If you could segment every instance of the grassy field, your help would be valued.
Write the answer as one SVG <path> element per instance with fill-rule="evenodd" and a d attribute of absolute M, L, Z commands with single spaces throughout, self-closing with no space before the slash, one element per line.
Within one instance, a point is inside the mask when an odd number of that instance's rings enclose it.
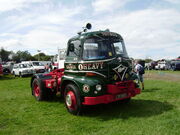
<path fill-rule="evenodd" d="M 114 103 L 106 105 L 101 105 L 90 107 L 86 109 L 82 116 L 74 116 L 68 113 L 66 109 L 62 100 L 56 99 L 50 102 L 37 102 L 31 94 L 29 84 L 31 78 L 13 78 L 9 76 L 5 76 L 0 78 L 0 135 L 28 135 L 26 134 L 34 135 L 38 134 L 42 135 L 73 135 L 142 135 L 180 135 L 180 83 L 176 82 L 157 80 L 145 80 L 146 89 L 139 95 L 132 99 L 128 105 L 122 104 L 118 104 Z"/>
<path fill-rule="evenodd" d="M 173 74 L 180 75 L 180 71 L 176 71 L 166 70 L 146 70 L 146 73 L 149 73 L 147 72 L 152 73 L 165 74 Z"/>

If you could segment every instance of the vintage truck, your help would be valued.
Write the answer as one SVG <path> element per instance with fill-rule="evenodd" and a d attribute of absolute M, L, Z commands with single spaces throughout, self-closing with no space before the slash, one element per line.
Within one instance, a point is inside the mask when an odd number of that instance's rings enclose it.
<path fill-rule="evenodd" d="M 123 39 L 119 34 L 112 32 L 108 30 L 102 31 L 87 32 L 87 29 L 91 28 L 91 24 L 87 24 L 83 31 L 78 33 L 78 35 L 70 39 L 67 44 L 67 48 L 66 57 L 64 63 L 64 68 L 55 70 L 49 73 L 41 74 L 37 74 L 33 76 L 30 83 L 32 90 L 32 94 L 38 101 L 47 100 L 57 93 L 57 92 L 61 94 L 64 99 L 65 105 L 68 111 L 75 115 L 81 114 L 83 106 L 102 104 L 105 104 L 120 100 L 127 102 L 133 97 L 141 92 L 136 74 L 132 71 L 132 62 L 127 53 Z"/>

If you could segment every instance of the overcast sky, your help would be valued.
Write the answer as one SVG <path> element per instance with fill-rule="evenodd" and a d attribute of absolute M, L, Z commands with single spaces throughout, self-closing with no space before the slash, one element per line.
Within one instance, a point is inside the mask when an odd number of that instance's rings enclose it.
<path fill-rule="evenodd" d="M 121 34 L 124 39 L 129 56 L 135 58 L 146 58 L 159 59 L 164 58 L 171 59 L 180 56 L 180 0 L 0 0 L 0 46 L 7 50 L 12 50 L 15 52 L 19 50 L 23 51 L 27 50 L 32 54 L 36 54 L 38 49 L 45 53 L 53 55 L 57 53 L 57 48 L 66 48 L 67 42 L 69 38 L 77 34 L 88 21 L 92 24 L 92 30 L 102 30 L 109 29 L 114 32 Z"/>

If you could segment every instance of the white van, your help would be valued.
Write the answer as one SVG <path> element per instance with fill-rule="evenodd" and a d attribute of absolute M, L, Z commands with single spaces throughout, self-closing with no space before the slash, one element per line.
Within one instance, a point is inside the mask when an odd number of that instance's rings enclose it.
<path fill-rule="evenodd" d="M 44 73 L 45 71 L 45 67 L 41 62 L 37 61 L 23 61 L 20 63 L 24 63 L 28 64 L 33 67 L 33 68 L 36 72 L 37 73 Z"/>

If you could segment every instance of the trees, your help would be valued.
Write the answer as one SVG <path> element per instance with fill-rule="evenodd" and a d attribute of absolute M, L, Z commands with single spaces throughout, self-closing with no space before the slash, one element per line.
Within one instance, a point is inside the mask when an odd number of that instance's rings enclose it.
<path fill-rule="evenodd" d="M 0 56 L 3 62 L 4 61 L 9 61 L 9 55 L 13 52 L 9 51 L 8 51 L 3 48 L 1 48 L 0 51 Z"/>
<path fill-rule="evenodd" d="M 18 62 L 24 61 L 35 60 L 28 51 L 19 51 L 13 55 L 12 60 Z"/>
<path fill-rule="evenodd" d="M 148 63 L 154 60 L 151 59 L 149 58 L 146 58 L 145 61 L 145 63 Z"/>
<path fill-rule="evenodd" d="M 50 61 L 53 56 L 47 55 L 44 53 L 40 53 L 38 54 L 37 54 L 33 56 L 36 60 L 45 61 Z"/>
<path fill-rule="evenodd" d="M 0 58 L 3 59 L 1 60 L 5 62 L 10 61 L 14 61 L 18 63 L 22 61 L 31 61 L 29 60 L 34 61 L 39 61 L 37 60 L 44 61 L 50 61 L 53 56 L 47 55 L 44 53 L 39 53 L 33 56 L 26 50 L 27 51 L 18 51 L 15 53 L 12 51 L 8 51 L 3 48 L 1 48 L 0 51 Z"/>

